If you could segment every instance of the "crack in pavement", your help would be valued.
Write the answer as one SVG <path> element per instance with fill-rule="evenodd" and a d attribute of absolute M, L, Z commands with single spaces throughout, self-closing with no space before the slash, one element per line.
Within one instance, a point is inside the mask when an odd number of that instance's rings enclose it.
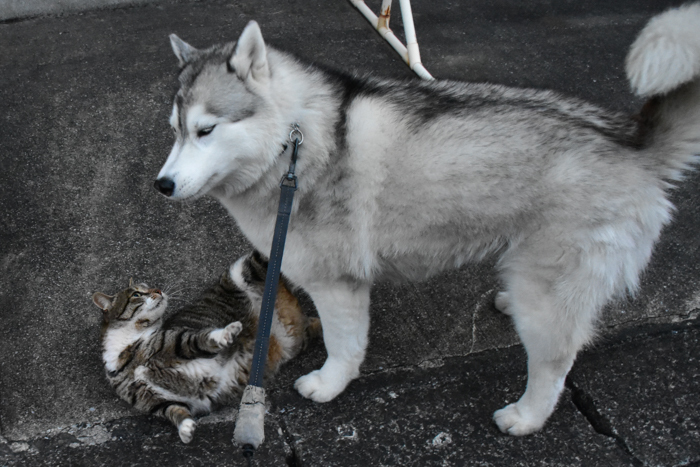
<path fill-rule="evenodd" d="M 571 391 L 571 399 L 573 404 L 589 423 L 595 432 L 614 440 L 619 447 L 630 457 L 633 465 L 641 467 L 645 466 L 644 462 L 636 457 L 626 442 L 617 432 L 608 418 L 605 417 L 598 409 L 593 398 L 571 380 L 568 376 L 564 385 Z"/>
<path fill-rule="evenodd" d="M 623 329 L 637 323 L 644 325 L 645 324 L 656 324 L 660 323 L 679 324 L 700 319 L 700 312 L 696 309 L 694 309 L 685 314 L 670 313 L 661 315 L 644 317 L 611 323 L 606 325 L 606 329 L 617 330 Z M 670 317 L 672 321 L 668 321 Z"/>

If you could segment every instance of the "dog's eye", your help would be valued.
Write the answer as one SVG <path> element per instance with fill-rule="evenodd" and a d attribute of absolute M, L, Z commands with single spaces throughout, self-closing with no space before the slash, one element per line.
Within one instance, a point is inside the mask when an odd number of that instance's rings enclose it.
<path fill-rule="evenodd" d="M 197 136 L 200 137 L 200 138 L 210 134 L 213 130 L 215 126 L 216 125 L 212 125 L 212 126 L 204 128 L 201 129 L 197 131 Z"/>

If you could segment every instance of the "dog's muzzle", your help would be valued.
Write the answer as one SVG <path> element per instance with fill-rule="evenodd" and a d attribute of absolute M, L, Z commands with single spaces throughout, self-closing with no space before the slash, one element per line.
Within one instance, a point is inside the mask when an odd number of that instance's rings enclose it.
<path fill-rule="evenodd" d="M 174 181 L 168 178 L 158 178 L 154 183 L 154 187 L 160 192 L 169 198 L 173 194 L 175 186 Z"/>

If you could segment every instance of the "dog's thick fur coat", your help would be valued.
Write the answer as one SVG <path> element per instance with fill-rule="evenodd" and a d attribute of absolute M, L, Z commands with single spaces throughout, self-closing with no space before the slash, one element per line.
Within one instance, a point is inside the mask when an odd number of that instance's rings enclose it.
<path fill-rule="evenodd" d="M 384 278 L 417 280 L 495 253 L 504 288 L 496 297 L 496 306 L 512 317 L 528 355 L 528 384 L 522 399 L 494 413 L 500 430 L 517 436 L 539 430 L 553 411 L 577 352 L 593 338 L 595 319 L 608 300 L 636 287 L 662 229 L 670 221 L 673 208 L 666 195 L 700 151 L 700 3 L 661 13 L 641 32 L 627 59 L 627 73 L 634 90 L 650 99 L 638 117 L 634 119 L 552 92 L 459 82 L 388 81 L 317 69 L 265 45 L 257 23 L 249 23 L 238 41 L 200 51 L 171 35 L 173 48 L 182 68 L 171 120 L 177 140 L 155 184 L 164 193 L 179 201 L 209 194 L 220 200 L 256 249 L 269 252 L 279 196 L 278 184 L 289 163 L 288 137 L 291 124 L 298 123 L 304 135 L 297 168 L 300 181 L 289 230 L 282 272 L 310 294 L 320 314 L 328 357 L 322 368 L 298 379 L 296 387 L 302 395 L 323 403 L 337 396 L 358 373 L 365 354 L 369 324 L 369 292 L 372 281 Z"/>

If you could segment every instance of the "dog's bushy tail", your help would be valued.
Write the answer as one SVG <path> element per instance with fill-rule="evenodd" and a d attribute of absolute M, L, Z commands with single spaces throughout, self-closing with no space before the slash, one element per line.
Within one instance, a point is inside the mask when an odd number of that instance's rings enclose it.
<path fill-rule="evenodd" d="M 649 99 L 642 112 L 642 128 L 650 149 L 659 161 L 660 175 L 667 180 L 680 180 L 682 172 L 697 162 L 700 151 L 700 2 L 669 10 L 651 19 L 632 46 L 626 60 L 627 75 L 634 93 Z"/>
<path fill-rule="evenodd" d="M 647 97 L 668 93 L 683 84 L 692 81 L 700 76 L 700 3 L 694 3 L 667 11 L 651 19 L 632 46 L 626 60 L 626 69 L 628 78 L 634 91 L 640 96 Z"/>

